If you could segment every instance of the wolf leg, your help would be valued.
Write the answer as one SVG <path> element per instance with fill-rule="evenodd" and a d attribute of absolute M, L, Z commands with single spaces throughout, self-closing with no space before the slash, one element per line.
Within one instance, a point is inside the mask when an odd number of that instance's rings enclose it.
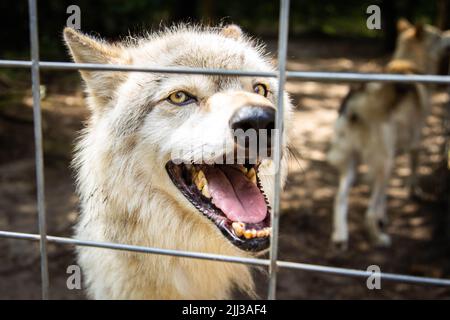
<path fill-rule="evenodd" d="M 376 245 L 383 246 L 389 246 L 391 242 L 390 236 L 383 232 L 381 228 L 382 224 L 386 221 L 386 191 L 389 175 L 391 171 L 390 169 L 390 165 L 386 163 L 386 167 L 376 174 L 369 205 L 366 214 L 366 225 L 371 239 Z"/>
<path fill-rule="evenodd" d="M 350 189 L 354 181 L 356 173 L 356 159 L 353 157 L 351 157 L 346 169 L 341 172 L 338 191 L 335 198 L 334 209 L 333 225 L 332 242 L 342 249 L 346 249 L 348 241 L 348 227 L 347 223 L 348 201 Z"/>

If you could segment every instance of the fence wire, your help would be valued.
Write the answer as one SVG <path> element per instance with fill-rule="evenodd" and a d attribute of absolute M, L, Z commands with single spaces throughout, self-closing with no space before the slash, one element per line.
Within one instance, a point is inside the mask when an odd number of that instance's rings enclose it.
<path fill-rule="evenodd" d="M 74 239 L 72 238 L 52 236 L 48 235 L 46 241 L 58 244 L 91 247 L 136 252 L 149 254 L 166 255 L 187 258 L 242 264 L 265 267 L 269 267 L 271 263 L 270 259 L 249 258 L 197 252 L 157 248 L 116 243 Z M 370 271 L 335 267 L 293 262 L 277 260 L 276 265 L 281 268 L 293 269 L 345 276 L 366 278 L 374 274 Z M 380 273 L 380 279 L 383 280 L 419 284 L 426 284 L 440 286 L 450 286 L 450 279 L 444 279 L 387 273 Z M 5 231 L 0 231 L 0 238 L 10 238 L 19 240 L 40 241 L 41 238 L 39 234 L 35 234 Z"/>
<path fill-rule="evenodd" d="M 388 82 L 450 84 L 450 76 L 424 75 L 373 74 L 332 72 L 306 72 L 286 70 L 286 66 L 288 38 L 289 0 L 280 0 L 280 7 L 278 43 L 278 70 L 273 72 L 172 67 L 149 68 L 136 66 L 40 61 L 39 56 L 38 27 L 38 18 L 36 0 L 28 0 L 31 61 L 17 60 L 0 60 L 0 67 L 9 68 L 29 68 L 32 73 L 33 114 L 34 124 L 34 131 L 39 234 L 35 234 L 5 231 L 0 231 L 0 238 L 9 238 L 21 240 L 39 241 L 40 245 L 42 299 L 49 299 L 49 287 L 47 243 L 51 243 L 137 252 L 149 254 L 176 256 L 186 258 L 209 260 L 231 263 L 237 263 L 265 267 L 269 267 L 268 299 L 276 299 L 277 268 L 285 268 L 352 277 L 362 277 L 366 278 L 374 274 L 369 271 L 284 261 L 280 261 L 277 257 L 279 232 L 280 173 L 275 174 L 275 191 L 273 200 L 271 245 L 269 259 L 248 258 L 215 254 L 147 247 L 124 244 L 83 240 L 47 235 L 46 224 L 46 210 L 43 155 L 42 138 L 42 125 L 40 99 L 40 69 L 53 70 L 85 70 L 190 74 L 223 75 L 245 77 L 266 77 L 277 78 L 279 83 L 277 112 L 275 128 L 280 130 L 283 126 L 283 110 L 284 104 L 283 95 L 285 82 L 287 78 L 305 81 L 340 82 L 365 82 L 369 81 Z M 450 279 L 432 278 L 380 272 L 380 279 L 384 280 L 429 285 L 450 286 Z M 281 156 L 282 134 L 275 145 L 274 160 L 280 164 Z"/>
<path fill-rule="evenodd" d="M 247 77 L 259 77 L 278 78 L 278 71 L 273 72 L 253 71 L 221 69 L 178 67 L 144 67 L 124 65 L 84 63 L 38 61 L 39 68 L 43 70 L 89 70 L 106 71 L 129 72 L 170 73 L 168 74 L 193 74 L 216 75 Z M 335 72 L 290 71 L 286 69 L 285 74 L 286 79 L 296 79 L 304 81 L 339 82 L 364 82 L 371 81 L 384 82 L 423 83 L 450 84 L 450 76 L 438 75 L 407 75 L 375 73 Z M 32 61 L 16 60 L 0 60 L 0 67 L 19 68 L 25 68 L 29 69 L 32 65 Z"/>

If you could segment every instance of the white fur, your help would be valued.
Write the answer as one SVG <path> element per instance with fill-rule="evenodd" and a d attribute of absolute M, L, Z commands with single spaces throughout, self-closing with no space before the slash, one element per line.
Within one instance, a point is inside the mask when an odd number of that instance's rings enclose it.
<path fill-rule="evenodd" d="M 210 149 L 220 153 L 225 143 L 232 143 L 228 122 L 233 112 L 244 105 L 253 104 L 276 106 L 276 79 L 233 78 L 228 86 L 218 91 L 212 76 L 167 74 L 156 90 L 155 74 L 148 73 L 82 72 L 89 96 L 88 101 L 92 116 L 77 146 L 74 164 L 77 171 L 77 181 L 81 202 L 81 214 L 76 229 L 76 238 L 153 247 L 240 256 L 249 256 L 231 244 L 220 232 L 217 227 L 200 213 L 180 192 L 172 183 L 164 167 L 174 151 L 192 144 L 196 153 L 205 142 Z M 252 294 L 253 286 L 249 268 L 245 265 L 93 248 L 78 248 L 78 261 L 83 271 L 89 296 L 98 299 L 219 299 L 228 298 L 234 286 Z M 65 39 L 76 62 L 124 63 L 148 67 L 175 66 L 202 67 L 268 71 L 273 69 L 260 48 L 235 30 L 208 29 L 192 27 L 177 27 L 139 39 L 134 39 L 122 44 L 113 45 L 88 37 L 69 29 L 65 31 Z M 186 90 L 198 97 L 198 103 L 181 107 L 170 104 L 165 98 L 174 90 Z M 272 92 L 267 99 L 252 92 L 252 84 L 256 81 L 266 82 Z M 262 184 L 270 199 L 273 192 L 271 181 L 274 177 L 261 174 Z M 286 94 L 286 121 L 289 117 L 290 103 Z M 283 177 L 286 176 L 286 159 L 283 163 Z M 149 109 L 143 113 L 136 110 L 144 110 L 148 104 Z"/>
<path fill-rule="evenodd" d="M 346 108 L 336 121 L 333 138 L 327 160 L 338 169 L 340 174 L 338 191 L 335 199 L 333 225 L 331 241 L 346 248 L 349 236 L 347 222 L 348 200 L 350 190 L 355 178 L 357 165 L 360 160 L 368 165 L 373 184 L 369 205 L 366 212 L 366 226 L 372 239 L 376 244 L 386 246 L 390 244 L 390 237 L 380 229 L 380 222 L 386 222 L 386 191 L 394 163 L 394 157 L 399 150 L 410 154 L 411 169 L 410 188 L 414 187 L 416 183 L 417 152 L 420 142 L 420 134 L 429 110 L 429 90 L 424 84 L 415 84 L 414 89 L 402 94 L 391 83 L 368 83 L 361 89 L 352 90 L 352 94 L 345 103 Z M 404 20 L 399 22 L 400 33 L 392 62 L 387 67 L 388 71 L 395 73 L 414 73 L 413 69 L 419 72 L 434 73 L 437 69 L 438 60 L 448 43 L 448 35 L 430 26 L 414 27 Z"/>

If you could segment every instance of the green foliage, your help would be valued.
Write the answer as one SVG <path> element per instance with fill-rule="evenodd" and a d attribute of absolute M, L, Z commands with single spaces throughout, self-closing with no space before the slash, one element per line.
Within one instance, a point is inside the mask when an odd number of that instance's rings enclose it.
<path fill-rule="evenodd" d="M 118 36 L 138 33 L 148 29 L 157 28 L 161 24 L 170 24 L 175 21 L 188 21 L 215 24 L 221 22 L 234 22 L 240 24 L 247 31 L 262 36 L 276 36 L 278 27 L 279 2 L 272 0 L 244 1 L 240 0 L 97 0 L 46 0 L 38 1 L 40 42 L 42 59 L 60 59 L 66 56 L 61 37 L 61 33 L 68 17 L 66 9 L 69 5 L 76 4 L 81 8 L 81 26 L 83 31 L 93 34 L 100 34 L 109 39 L 116 40 Z M 317 1 L 309 0 L 291 0 L 290 29 L 291 37 L 301 35 L 352 37 L 386 37 L 386 33 L 395 32 L 392 21 L 398 17 L 405 16 L 411 19 L 433 22 L 436 15 L 436 4 L 427 0 L 399 0 L 394 2 L 379 0 L 348 0 L 344 1 L 326 0 Z M 0 22 L 0 40 L 2 44 L 0 51 L 0 58 L 25 59 L 29 57 L 28 23 L 27 0 L 0 1 L 0 11 L 2 15 Z M 371 4 L 380 4 L 383 18 L 389 17 L 390 21 L 382 31 L 373 31 L 366 28 L 366 7 Z"/>

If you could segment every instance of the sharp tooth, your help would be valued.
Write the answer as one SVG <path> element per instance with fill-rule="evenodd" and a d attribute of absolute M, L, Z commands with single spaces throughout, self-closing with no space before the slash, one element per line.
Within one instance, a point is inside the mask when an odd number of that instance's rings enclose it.
<path fill-rule="evenodd" d="M 257 183 L 256 178 L 256 172 L 254 168 L 252 168 L 248 171 L 247 176 L 255 185 Z"/>
<path fill-rule="evenodd" d="M 266 235 L 264 231 L 265 230 L 258 230 L 256 236 L 259 238 L 265 237 Z"/>
<path fill-rule="evenodd" d="M 239 165 L 239 169 L 245 174 L 247 174 L 248 170 L 245 166 L 241 165 Z"/>
<path fill-rule="evenodd" d="M 197 177 L 200 179 L 206 179 L 203 171 L 201 170 L 199 170 L 198 173 Z"/>
<path fill-rule="evenodd" d="M 268 237 L 269 236 L 270 236 L 272 229 L 271 227 L 268 227 L 264 228 L 265 231 Z"/>
<path fill-rule="evenodd" d="M 200 170 L 195 174 L 193 179 L 199 191 L 200 189 L 200 191 L 205 187 L 203 186 L 207 185 L 207 181 L 205 176 L 202 170 Z"/>
<path fill-rule="evenodd" d="M 202 193 L 205 197 L 210 198 L 211 198 L 211 196 L 209 190 L 208 185 L 209 184 L 205 183 L 202 190 Z"/>
<path fill-rule="evenodd" d="M 257 231 L 254 229 L 251 230 L 252 234 L 252 236 L 254 239 L 257 235 Z"/>
<path fill-rule="evenodd" d="M 199 181 L 195 181 L 195 183 L 197 187 L 198 190 L 201 191 L 202 191 L 202 190 L 204 186 L 204 184 Z"/>
<path fill-rule="evenodd" d="M 244 229 L 242 225 L 242 223 L 238 222 L 233 222 L 232 226 L 234 230 L 236 235 L 239 237 L 241 237 L 244 233 Z"/>

